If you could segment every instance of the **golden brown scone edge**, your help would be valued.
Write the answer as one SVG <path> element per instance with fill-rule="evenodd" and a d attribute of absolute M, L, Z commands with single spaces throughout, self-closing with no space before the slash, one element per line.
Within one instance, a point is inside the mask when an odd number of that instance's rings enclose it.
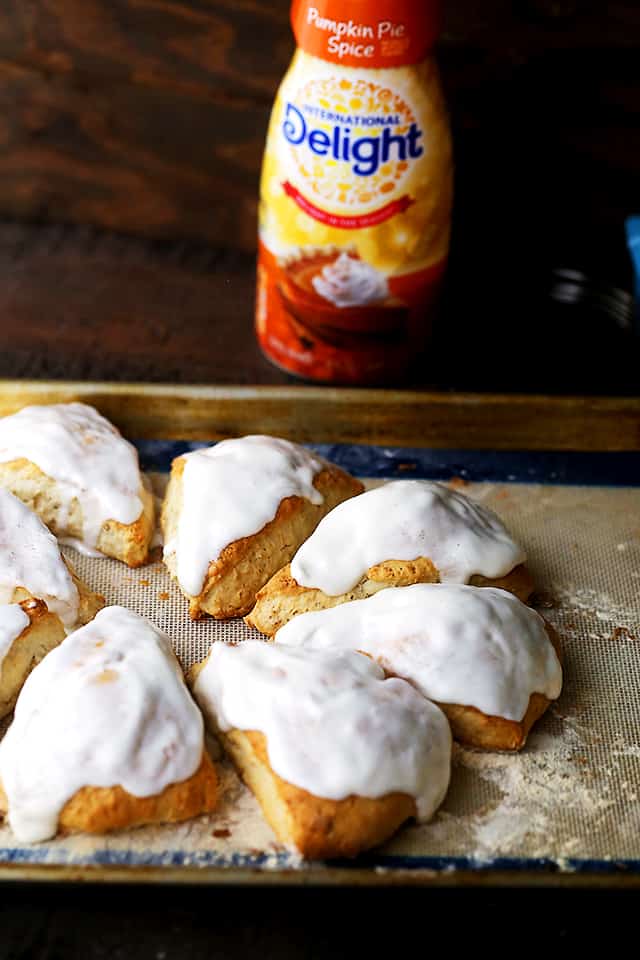
<path fill-rule="evenodd" d="M 13 709 L 20 691 L 32 669 L 41 661 L 46 654 L 65 639 L 65 630 L 58 616 L 50 612 L 43 601 L 30 597 L 18 603 L 29 618 L 30 623 L 14 641 L 3 660 L 0 670 L 0 718 L 4 717 Z"/>
<path fill-rule="evenodd" d="M 352 857 L 389 839 L 406 820 L 416 815 L 415 799 L 407 794 L 392 793 L 380 798 L 352 796 L 339 800 L 321 798 L 287 782 L 272 770 L 268 758 L 266 738 L 259 731 L 241 731 L 236 729 L 217 734 L 244 781 L 257 798 L 266 819 L 282 843 L 288 846 L 294 846 L 302 856 L 308 859 L 323 859 Z"/>
<path fill-rule="evenodd" d="M 207 614 L 217 619 L 226 619 L 248 613 L 254 605 L 257 592 L 275 572 L 288 562 L 301 544 L 313 531 L 324 515 L 339 503 L 362 492 L 364 488 L 360 482 L 335 466 L 329 464 L 314 477 L 313 484 L 323 495 L 325 501 L 318 506 L 303 497 L 293 496 L 282 500 L 273 519 L 255 534 L 237 540 L 227 546 L 216 560 L 210 562 L 201 593 L 197 596 L 188 596 L 191 619 L 198 619 Z M 172 539 L 176 534 L 182 500 L 182 475 L 185 463 L 184 456 L 174 460 L 161 515 L 165 542 Z M 167 566 L 175 578 L 175 564 L 170 557 Z"/>
<path fill-rule="evenodd" d="M 115 830 L 132 828 L 146 824 L 179 822 L 214 810 L 217 802 L 218 782 L 216 769 L 205 749 L 199 769 L 188 780 L 168 785 L 160 794 L 143 798 L 132 796 L 120 786 L 108 787 L 82 787 L 62 808 L 58 820 L 58 833 L 84 833 L 101 834 Z M 7 813 L 7 797 L 0 782 L 0 812 Z"/>
<path fill-rule="evenodd" d="M 219 729 L 214 715 L 203 707 L 207 727 L 219 741 L 232 760 L 241 778 L 256 797 L 267 821 L 283 844 L 295 847 L 302 856 L 309 859 L 328 859 L 336 857 L 352 857 L 385 841 L 408 819 L 416 815 L 416 800 L 407 794 L 393 793 L 380 798 L 353 796 L 338 801 L 317 797 L 305 790 L 289 783 L 272 770 L 268 758 L 266 737 L 260 731 L 242 731 L 237 729 L 223 732 Z M 192 689 L 208 658 L 190 667 L 186 680 Z"/>
<path fill-rule="evenodd" d="M 96 593 L 89 588 L 77 575 L 71 563 L 65 559 L 65 562 L 75 585 L 78 591 L 79 598 L 78 615 L 78 626 L 82 626 L 88 623 L 94 618 L 98 611 L 104 607 L 106 602 L 104 596 Z"/>
<path fill-rule="evenodd" d="M 93 619 L 97 612 L 104 607 L 106 602 L 103 596 L 92 591 L 77 575 L 71 563 L 63 557 L 63 561 L 67 567 L 78 592 L 78 608 L 77 621 L 73 629 L 84 625 Z M 14 589 L 10 602 L 20 603 L 25 600 L 39 600 L 43 598 L 37 598 L 26 588 L 19 586 Z M 51 610 L 51 615 L 58 617 Z"/>
<path fill-rule="evenodd" d="M 279 628 L 301 613 L 328 609 L 350 601 L 366 598 L 385 588 L 385 584 L 379 581 L 363 580 L 347 593 L 335 596 L 331 596 L 318 589 L 300 586 L 291 574 L 291 565 L 287 564 L 273 575 L 262 589 L 257 592 L 255 606 L 245 618 L 245 622 L 269 637 L 273 637 Z"/>
<path fill-rule="evenodd" d="M 257 594 L 255 606 L 245 619 L 248 624 L 270 638 L 291 619 L 301 613 L 331 608 L 354 600 L 368 598 L 384 588 L 407 586 L 419 583 L 439 583 L 440 579 L 438 570 L 428 558 L 421 557 L 411 561 L 388 560 L 369 568 L 364 578 L 351 590 L 341 595 L 331 596 L 318 589 L 303 587 L 292 577 L 290 564 L 277 571 Z M 525 602 L 533 591 L 533 581 L 526 567 L 520 564 L 503 578 L 490 579 L 477 576 L 471 577 L 470 584 L 481 587 L 492 587 L 506 590 Z"/>
<path fill-rule="evenodd" d="M 97 549 L 106 555 L 120 560 L 130 567 L 135 568 L 144 565 L 148 558 L 151 541 L 155 530 L 156 513 L 154 495 L 142 481 L 138 494 L 143 504 L 142 512 L 136 521 L 127 525 L 113 519 L 104 522 L 98 536 Z"/>
<path fill-rule="evenodd" d="M 0 463 L 0 485 L 11 492 L 36 513 L 53 534 L 59 537 L 70 537 L 83 540 L 83 522 L 82 511 L 79 501 L 74 497 L 67 509 L 57 491 L 58 483 L 44 473 L 37 465 L 24 458 Z M 138 494 L 144 506 L 137 520 L 127 525 L 112 519 L 105 521 L 98 536 L 96 548 L 106 555 L 118 559 L 132 567 L 139 566 L 145 562 L 154 530 L 155 518 L 155 503 L 152 494 L 142 481 Z"/>
<path fill-rule="evenodd" d="M 464 745 L 483 750 L 508 751 L 518 751 L 524 747 L 529 733 L 534 724 L 546 711 L 552 701 L 542 694 L 535 692 L 530 697 L 528 706 L 522 721 L 515 721 L 500 717 L 490 716 L 471 706 L 444 703 L 434 700 L 448 718 L 454 739 Z M 555 629 L 545 621 L 545 628 L 562 666 L 562 657 L 560 641 Z"/>

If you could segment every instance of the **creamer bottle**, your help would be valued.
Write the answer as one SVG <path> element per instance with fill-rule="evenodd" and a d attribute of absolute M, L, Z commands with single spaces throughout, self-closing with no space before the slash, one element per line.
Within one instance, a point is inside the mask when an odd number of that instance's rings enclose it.
<path fill-rule="evenodd" d="M 272 113 L 263 162 L 261 189 L 256 317 L 257 336 L 265 355 L 284 369 L 307 379 L 350 384 L 399 380 L 427 338 L 448 251 L 452 189 L 452 165 L 449 126 L 432 49 L 437 30 L 436 0 L 293 0 L 291 18 L 298 49 L 279 90 Z"/>

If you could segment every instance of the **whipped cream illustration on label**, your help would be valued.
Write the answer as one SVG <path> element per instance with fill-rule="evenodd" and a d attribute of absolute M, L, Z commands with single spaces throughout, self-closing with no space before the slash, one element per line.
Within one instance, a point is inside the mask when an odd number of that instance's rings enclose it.
<path fill-rule="evenodd" d="M 317 293 L 340 308 L 367 304 L 381 301 L 389 296 L 389 288 L 386 278 L 368 263 L 343 252 L 333 263 L 325 265 L 320 274 L 313 277 L 312 284 Z"/>

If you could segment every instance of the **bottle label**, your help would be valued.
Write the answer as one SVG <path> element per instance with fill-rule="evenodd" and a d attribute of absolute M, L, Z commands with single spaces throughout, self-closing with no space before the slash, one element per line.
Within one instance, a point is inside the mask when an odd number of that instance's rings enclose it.
<path fill-rule="evenodd" d="M 438 31 L 439 5 L 435 0 L 363 0 L 344 4 L 343 0 L 293 0 L 291 20 L 298 47 L 314 56 L 345 66 L 360 66 L 368 68 L 386 68 L 420 62 L 431 50 Z"/>
<path fill-rule="evenodd" d="M 397 375 L 405 365 L 441 278 L 448 247 L 451 194 L 451 162 L 449 130 L 434 60 L 380 70 L 340 66 L 299 50 L 281 87 L 273 110 L 264 158 L 261 191 L 257 318 L 258 337 L 266 353 L 287 369 L 315 379 L 363 382 Z M 306 7 L 315 28 L 337 37 L 358 33 L 362 23 L 323 29 L 312 5 Z"/>

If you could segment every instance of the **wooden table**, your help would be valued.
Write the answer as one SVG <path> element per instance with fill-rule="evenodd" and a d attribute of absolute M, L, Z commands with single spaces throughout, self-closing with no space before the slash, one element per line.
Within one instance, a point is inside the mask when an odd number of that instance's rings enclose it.
<path fill-rule="evenodd" d="M 204 244 L 133 238 L 88 228 L 15 224 L 0 222 L 0 377 L 225 384 L 281 384 L 297 382 L 270 364 L 259 352 L 253 333 L 254 255 L 217 250 Z M 440 390 L 617 395 L 636 395 L 640 339 L 621 334 L 612 323 L 581 322 L 580 316 L 553 310 L 549 299 L 549 275 L 542 265 L 535 279 L 513 261 L 491 269 L 491 253 L 454 247 L 447 292 L 431 345 L 401 386 Z"/>

